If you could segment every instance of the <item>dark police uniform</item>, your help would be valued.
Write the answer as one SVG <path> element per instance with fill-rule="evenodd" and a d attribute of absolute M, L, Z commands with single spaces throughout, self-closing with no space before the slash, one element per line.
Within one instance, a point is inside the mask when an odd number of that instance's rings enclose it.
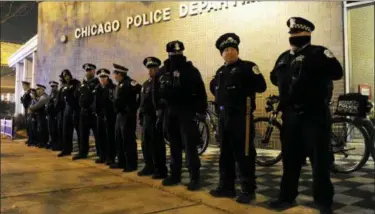
<path fill-rule="evenodd" d="M 31 111 L 27 113 L 27 119 L 28 135 L 29 139 L 28 142 L 28 146 L 37 146 L 37 120 L 36 113 L 32 111 Z M 35 105 L 35 104 L 38 100 L 35 89 L 29 89 L 29 94 L 31 98 L 30 104 L 29 106 Z M 29 109 L 25 110 L 28 111 L 29 111 Z"/>
<path fill-rule="evenodd" d="M 55 107 L 57 124 L 57 136 L 58 134 L 57 142 L 58 140 L 57 146 L 57 150 L 59 151 L 63 149 L 63 141 L 64 137 L 63 132 L 63 120 L 64 116 L 65 102 L 63 94 L 63 89 L 64 89 L 66 85 L 66 81 L 64 80 L 60 77 L 60 81 L 61 85 L 59 90 L 58 91 L 56 99 Z"/>
<path fill-rule="evenodd" d="M 100 157 L 100 148 L 97 142 L 97 130 L 96 117 L 94 111 L 93 113 L 93 108 L 94 96 L 93 92 L 95 88 L 99 83 L 99 80 L 95 77 L 89 80 L 84 80 L 79 89 L 79 95 L 80 117 L 79 122 L 80 138 L 79 153 L 73 157 L 73 160 L 82 159 L 87 157 L 89 150 L 89 142 L 90 130 L 92 130 L 94 135 L 96 148 L 96 152 L 98 157 Z M 95 65 L 89 63 L 83 64 L 83 68 L 86 72 L 97 69 Z M 98 159 L 96 161 L 96 163 L 102 163 L 106 160 Z"/>
<path fill-rule="evenodd" d="M 248 203 L 255 198 L 256 181 L 255 174 L 255 165 L 256 153 L 254 143 L 255 126 L 252 122 L 254 117 L 256 93 L 263 93 L 266 89 L 266 85 L 265 80 L 258 67 L 254 62 L 239 59 L 231 64 L 225 64 L 218 69 L 214 78 L 210 83 L 210 89 L 214 96 L 218 108 L 219 120 L 220 152 L 220 159 L 219 163 L 220 173 L 220 180 L 218 188 L 210 192 L 213 196 L 222 197 L 231 197 L 235 196 L 235 180 L 236 176 L 235 169 L 235 163 L 238 163 L 241 183 L 241 192 L 237 200 L 240 203 Z M 237 49 L 241 39 L 235 33 L 228 33 L 219 37 L 216 43 L 216 47 L 222 53 L 226 48 L 231 47 Z M 250 121 L 249 127 L 246 126 L 247 120 Z M 248 144 L 249 151 L 246 151 L 246 144 Z M 246 104 L 249 99 L 251 107 Z M 246 140 L 246 133 L 250 136 Z"/>
<path fill-rule="evenodd" d="M 114 64 L 114 73 L 122 73 L 123 77 L 124 77 L 122 81 L 117 84 L 114 103 L 116 114 L 115 136 L 117 147 L 117 154 L 119 161 L 118 166 L 124 169 L 125 172 L 129 172 L 137 170 L 138 155 L 137 148 L 137 144 L 135 136 L 136 124 L 136 115 L 137 109 L 139 104 L 137 99 L 141 90 L 142 86 L 128 76 L 127 77 L 127 73 L 128 69 L 120 65 Z"/>
<path fill-rule="evenodd" d="M 43 147 L 48 148 L 48 127 L 46 115 L 45 106 L 48 102 L 49 99 L 47 94 L 43 93 L 45 94 L 40 95 L 38 98 L 37 102 L 30 106 L 29 110 L 35 113 L 36 117 L 37 125 L 37 139 L 38 147 L 42 148 Z M 37 84 L 37 89 L 41 89 L 42 87 L 45 91 L 46 87 L 44 85 L 38 84 Z"/>
<path fill-rule="evenodd" d="M 78 145 L 80 145 L 80 132 L 79 127 L 80 109 L 78 99 L 78 90 L 81 85 L 79 81 L 73 78 L 69 70 L 65 69 L 61 75 L 62 78 L 67 75 L 71 76 L 71 81 L 67 82 L 63 90 L 62 94 L 64 98 L 65 102 L 64 114 L 63 123 L 63 148 L 62 152 L 58 155 L 59 157 L 66 156 L 71 154 L 73 149 L 73 132 L 75 128 L 77 134 L 78 140 Z"/>
<path fill-rule="evenodd" d="M 58 129 L 57 116 L 56 105 L 58 97 L 58 82 L 52 81 L 49 82 L 49 83 L 52 89 L 50 94 L 49 97 L 48 103 L 46 105 L 46 109 L 48 124 L 49 139 L 50 137 L 49 145 L 53 148 L 51 149 L 55 151 L 59 149 L 58 139 Z"/>
<path fill-rule="evenodd" d="M 30 93 L 30 89 L 26 91 L 25 91 L 23 95 L 20 99 L 22 104 L 24 108 L 25 116 L 26 120 L 28 120 L 28 109 L 31 103 L 32 99 Z M 28 138 L 28 140 L 24 143 L 29 144 L 30 140 L 30 132 L 28 124 L 26 127 Z M 26 81 L 22 81 L 22 84 L 30 86 L 30 83 Z"/>
<path fill-rule="evenodd" d="M 97 137 L 96 142 L 100 149 L 100 154 L 99 158 L 104 161 L 109 165 L 114 164 L 115 159 L 116 155 L 115 132 L 115 123 L 116 115 L 114 111 L 114 96 L 116 85 L 109 78 L 110 71 L 106 69 L 100 69 L 97 71 L 97 75 L 99 78 L 104 77 L 108 77 L 108 84 L 104 86 L 100 84 L 97 85 L 94 90 L 94 110 L 97 117 Z"/>
<path fill-rule="evenodd" d="M 311 45 L 309 36 L 299 38 L 291 38 L 290 43 L 299 43 L 298 40 L 306 40 L 304 44 L 296 50 L 286 51 L 279 56 L 271 73 L 271 80 L 274 85 L 278 86 L 280 97 L 280 107 L 282 111 L 283 128 L 282 133 L 283 173 L 280 190 L 279 198 L 270 202 L 270 206 L 275 207 L 284 206 L 288 206 L 294 201 L 298 194 L 298 184 L 301 168 L 301 162 L 307 155 L 312 163 L 313 173 L 313 188 L 314 200 L 319 206 L 322 213 L 332 213 L 331 209 L 333 197 L 333 187 L 330 178 L 330 170 L 333 160 L 333 156 L 330 139 L 331 127 L 331 116 L 328 104 L 333 90 L 332 81 L 341 79 L 343 75 L 343 71 L 341 65 L 331 52 L 326 47 Z M 290 29 L 291 34 L 302 31 L 312 32 L 315 26 L 307 20 L 298 17 L 294 17 L 288 20 L 287 24 Z"/>
<path fill-rule="evenodd" d="M 166 151 L 163 133 L 162 123 L 156 123 L 157 121 L 156 106 L 157 94 L 155 90 L 158 86 L 157 77 L 156 79 L 154 75 L 144 82 L 142 87 L 141 98 L 140 111 L 139 116 L 140 124 L 142 127 L 142 147 L 143 155 L 145 163 L 145 167 L 137 174 L 141 176 L 146 175 L 150 175 L 154 174 L 152 178 L 158 179 L 165 178 L 168 171 L 166 165 Z M 158 58 L 154 57 L 147 57 L 143 62 L 144 66 L 148 68 L 159 68 L 161 62 Z"/>
<path fill-rule="evenodd" d="M 189 61 L 182 54 L 184 47 L 183 43 L 179 41 L 172 41 L 167 44 L 166 51 L 170 54 L 170 58 L 164 61 L 164 65 L 161 69 L 159 78 L 160 84 L 159 92 L 161 97 L 160 101 L 166 103 L 165 122 L 165 127 L 167 130 L 167 137 L 170 142 L 171 157 L 170 168 L 171 172 L 170 176 L 163 180 L 163 185 L 175 185 L 181 181 L 182 151 L 184 149 L 186 153 L 187 163 L 190 175 L 190 182 L 188 186 L 188 190 L 195 190 L 200 188 L 200 169 L 201 163 L 198 155 L 197 146 L 200 142 L 200 136 L 196 120 L 196 115 L 205 115 L 207 108 L 207 96 L 204 84 L 199 70 Z"/>

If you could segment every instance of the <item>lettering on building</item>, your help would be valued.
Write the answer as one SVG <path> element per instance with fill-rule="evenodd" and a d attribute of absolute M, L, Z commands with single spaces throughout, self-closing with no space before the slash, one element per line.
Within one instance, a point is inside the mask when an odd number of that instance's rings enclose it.
<path fill-rule="evenodd" d="M 119 20 L 115 20 L 111 22 L 108 21 L 104 23 L 95 24 L 76 29 L 74 35 L 76 39 L 98 35 L 103 34 L 114 32 L 118 32 L 120 30 L 121 26 L 121 24 Z"/>

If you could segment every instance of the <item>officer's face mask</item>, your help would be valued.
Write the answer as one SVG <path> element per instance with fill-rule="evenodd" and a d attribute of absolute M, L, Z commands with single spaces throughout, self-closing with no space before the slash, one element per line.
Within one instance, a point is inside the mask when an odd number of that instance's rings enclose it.
<path fill-rule="evenodd" d="M 301 48 L 306 45 L 310 43 L 311 43 L 311 36 L 305 35 L 301 36 L 293 36 L 289 38 L 290 45 L 293 47 L 300 48 Z"/>
<path fill-rule="evenodd" d="M 184 60 L 184 56 L 181 54 L 171 54 L 170 52 L 169 56 L 169 60 L 174 64 L 178 64 L 183 62 Z"/>

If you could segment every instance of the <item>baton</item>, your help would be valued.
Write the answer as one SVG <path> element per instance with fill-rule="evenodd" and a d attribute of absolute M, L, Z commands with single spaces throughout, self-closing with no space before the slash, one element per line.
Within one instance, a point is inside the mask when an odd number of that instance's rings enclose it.
<path fill-rule="evenodd" d="M 245 134 L 246 132 L 245 141 L 245 156 L 249 156 L 250 133 L 251 115 L 251 98 L 249 97 L 247 97 L 246 106 L 246 112 L 245 116 L 246 122 L 246 127 Z"/>

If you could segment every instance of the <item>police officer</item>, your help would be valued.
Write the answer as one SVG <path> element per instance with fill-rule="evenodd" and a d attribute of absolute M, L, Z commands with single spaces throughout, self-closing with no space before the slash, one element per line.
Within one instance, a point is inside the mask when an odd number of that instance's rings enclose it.
<path fill-rule="evenodd" d="M 280 187 L 280 192 L 277 199 L 270 201 L 269 205 L 274 208 L 284 208 L 292 205 L 298 194 L 298 184 L 301 168 L 301 163 L 306 154 L 309 158 L 313 169 L 313 187 L 314 201 L 318 206 L 321 213 L 332 213 L 331 207 L 333 202 L 333 196 L 334 192 L 330 176 L 330 169 L 332 164 L 333 158 L 332 148 L 330 146 L 331 120 L 331 116 L 328 104 L 333 87 L 331 87 L 331 81 L 342 79 L 343 73 L 341 65 L 329 49 L 311 44 L 311 34 L 315 28 L 314 24 L 304 18 L 296 17 L 292 17 L 286 22 L 289 29 L 291 50 L 287 50 L 279 56 L 271 73 L 271 80 L 274 85 L 278 86 L 279 90 L 283 124 L 282 139 L 283 165 L 283 174 Z"/>
<path fill-rule="evenodd" d="M 27 115 L 27 119 L 28 135 L 29 139 L 28 142 L 28 146 L 37 146 L 37 122 L 36 113 L 32 111 L 28 109 L 26 109 Z M 35 105 L 35 102 L 36 104 L 38 100 L 37 96 L 36 89 L 30 89 L 32 88 L 28 89 L 31 98 L 30 105 L 31 106 Z"/>
<path fill-rule="evenodd" d="M 117 146 L 117 154 L 119 161 L 117 165 L 112 165 L 111 168 L 115 168 L 120 167 L 124 169 L 124 172 L 129 172 L 136 171 L 137 169 L 138 156 L 137 151 L 137 145 L 135 137 L 136 123 L 136 114 L 138 106 L 138 99 L 142 86 L 135 81 L 127 75 L 128 69 L 123 66 L 117 64 L 113 64 L 114 68 L 114 75 L 115 79 L 118 83 L 116 90 L 114 104 L 115 110 L 117 114 L 116 116 L 115 133 L 115 138 Z"/>
<path fill-rule="evenodd" d="M 158 84 L 155 77 L 157 72 L 159 72 L 159 68 L 161 64 L 161 62 L 158 58 L 154 57 L 147 57 L 143 62 L 144 66 L 149 69 L 149 79 L 145 81 L 142 87 L 140 110 L 139 116 L 140 124 L 142 127 L 142 149 L 145 162 L 145 167 L 137 174 L 140 176 L 145 176 L 153 174 L 153 178 L 157 179 L 161 179 L 167 177 L 166 156 L 166 151 L 162 127 L 162 123 L 157 123 L 156 105 L 155 101 L 157 100 L 157 94 L 155 90 Z"/>
<path fill-rule="evenodd" d="M 32 99 L 30 93 L 30 83 L 26 81 L 22 81 L 22 85 L 24 92 L 23 96 L 20 99 L 22 104 L 24 108 L 25 115 L 26 121 L 28 117 L 28 109 L 31 103 Z M 26 131 L 27 129 L 28 140 L 24 143 L 29 144 L 30 140 L 30 133 L 29 126 L 27 126 Z"/>
<path fill-rule="evenodd" d="M 73 148 L 73 132 L 75 128 L 78 138 L 78 145 L 80 145 L 80 132 L 79 128 L 80 108 L 78 100 L 79 97 L 78 92 L 80 85 L 80 81 L 74 78 L 69 70 L 66 69 L 62 71 L 61 76 L 67 82 L 63 89 L 62 94 L 65 101 L 64 115 L 63 122 L 63 147 L 62 152 L 57 155 L 60 157 L 71 155 Z"/>
<path fill-rule="evenodd" d="M 64 89 L 66 85 L 66 81 L 60 76 L 60 87 L 57 94 L 56 99 L 55 107 L 57 124 L 57 136 L 58 134 L 57 141 L 57 149 L 55 149 L 59 151 L 62 150 L 63 146 L 63 138 L 64 140 L 63 133 L 63 122 L 65 105 L 65 101 L 63 95 L 63 89 Z"/>
<path fill-rule="evenodd" d="M 79 153 L 72 158 L 74 160 L 87 158 L 89 150 L 89 141 L 90 129 L 92 130 L 94 135 L 97 155 L 100 157 L 100 149 L 97 143 L 97 136 L 96 117 L 93 111 L 94 94 L 93 93 L 94 88 L 99 84 L 99 80 L 95 76 L 95 72 L 96 66 L 89 63 L 83 64 L 83 68 L 86 72 L 86 78 L 83 82 L 79 89 L 79 94 L 80 116 L 79 122 L 80 138 Z M 96 163 L 102 163 L 105 161 L 100 158 L 96 160 Z"/>
<path fill-rule="evenodd" d="M 48 141 L 48 128 L 45 109 L 45 105 L 47 104 L 49 99 L 47 94 L 45 92 L 46 87 L 44 85 L 38 84 L 37 85 L 36 93 L 39 100 L 29 107 L 29 111 L 34 112 L 36 115 L 37 127 L 37 139 L 38 147 L 43 148 L 41 147 L 48 148 L 50 147 L 47 145 Z"/>
<path fill-rule="evenodd" d="M 219 51 L 225 62 L 217 71 L 210 83 L 210 88 L 211 92 L 215 97 L 215 101 L 218 107 L 219 120 L 220 146 L 220 159 L 219 163 L 220 175 L 220 179 L 218 187 L 209 193 L 216 197 L 236 197 L 235 180 L 236 176 L 235 169 L 235 163 L 238 163 L 241 185 L 241 191 L 237 198 L 237 202 L 242 203 L 248 203 L 255 198 L 256 181 L 255 176 L 255 163 L 256 153 L 254 143 L 254 138 L 255 128 L 252 122 L 254 117 L 256 93 L 263 93 L 266 89 L 266 85 L 265 80 L 258 67 L 254 62 L 249 61 L 245 61 L 239 58 L 239 48 L 240 40 L 239 36 L 233 33 L 226 33 L 218 38 L 216 42 L 216 47 Z"/>
<path fill-rule="evenodd" d="M 49 84 L 51 88 L 51 93 L 50 93 L 48 102 L 46 105 L 46 109 L 48 124 L 49 139 L 50 138 L 49 144 L 52 148 L 53 152 L 54 151 L 58 150 L 58 140 L 57 119 L 57 112 L 55 107 L 57 102 L 58 88 L 58 82 L 54 81 L 50 81 Z"/>
<path fill-rule="evenodd" d="M 109 77 L 110 73 L 111 72 L 107 69 L 102 68 L 97 71 L 97 75 L 99 79 L 100 84 L 97 85 L 94 90 L 94 110 L 97 116 L 97 137 L 96 142 L 100 149 L 99 157 L 102 162 L 111 165 L 115 163 L 116 152 L 115 135 L 115 121 L 114 102 L 114 95 L 116 86 Z"/>
<path fill-rule="evenodd" d="M 160 83 L 160 90 L 161 102 L 166 103 L 165 121 L 166 121 L 167 136 L 170 141 L 171 157 L 171 163 L 170 167 L 171 173 L 162 183 L 166 186 L 178 184 L 181 180 L 182 154 L 183 147 L 185 149 L 190 177 L 190 181 L 188 185 L 188 190 L 196 190 L 200 188 L 200 167 L 201 165 L 197 150 L 197 146 L 200 142 L 200 136 L 196 120 L 196 117 L 204 118 L 207 110 L 207 96 L 204 84 L 199 70 L 183 55 L 184 45 L 181 41 L 171 41 L 165 46 L 168 53 L 168 59 L 164 61 L 164 65 L 161 70 L 159 79 Z"/>

